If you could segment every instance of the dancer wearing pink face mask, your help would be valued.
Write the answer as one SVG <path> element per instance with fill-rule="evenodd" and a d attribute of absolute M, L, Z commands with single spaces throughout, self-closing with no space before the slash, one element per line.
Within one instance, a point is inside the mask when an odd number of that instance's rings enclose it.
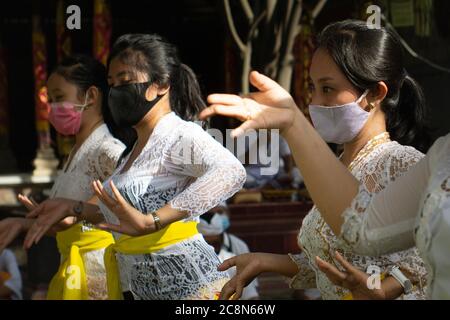
<path fill-rule="evenodd" d="M 114 123 L 107 104 L 108 87 L 105 67 L 99 62 L 89 57 L 78 55 L 67 58 L 59 64 L 51 74 L 47 83 L 51 108 L 48 120 L 61 135 L 75 135 L 76 142 L 62 171 L 58 176 L 52 189 L 50 198 L 57 199 L 63 204 L 69 202 L 94 201 L 91 183 L 96 180 L 104 180 L 113 172 L 120 157 L 126 146 L 133 144 L 135 135 L 133 129 L 118 128 Z M 112 234 L 94 228 L 90 223 L 97 223 L 103 221 L 102 214 L 93 214 L 89 222 L 79 221 L 75 218 L 66 219 L 53 230 L 61 256 L 60 268 L 50 283 L 47 298 L 52 299 L 107 299 L 105 267 L 103 262 L 104 248 L 113 242 Z M 22 232 L 26 232 L 35 226 L 35 219 L 17 218 L 9 218 L 0 221 L 0 252 Z M 19 200 L 31 211 L 38 205 L 26 196 L 19 195 Z"/>
<path fill-rule="evenodd" d="M 54 102 L 50 103 L 51 108 L 49 114 L 49 122 L 52 124 L 56 131 L 63 135 L 69 136 L 70 135 L 75 135 L 80 132 L 81 124 L 83 115 L 83 111 L 89 108 L 88 99 L 88 92 L 86 92 L 85 101 L 83 105 L 77 104 L 67 101 L 58 102 Z M 85 113 L 87 118 L 88 113 Z"/>

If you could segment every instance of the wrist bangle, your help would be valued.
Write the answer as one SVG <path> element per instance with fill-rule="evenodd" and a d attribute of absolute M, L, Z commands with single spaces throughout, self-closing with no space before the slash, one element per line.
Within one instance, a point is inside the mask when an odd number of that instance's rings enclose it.
<path fill-rule="evenodd" d="M 393 266 L 388 274 L 398 281 L 403 288 L 405 294 L 409 294 L 413 289 L 413 286 L 411 281 L 401 272 L 399 267 L 397 266 Z"/>
<path fill-rule="evenodd" d="M 156 230 L 157 231 L 161 230 L 162 229 L 162 225 L 161 224 L 160 219 L 156 212 L 151 212 L 152 217 L 153 217 Z"/>

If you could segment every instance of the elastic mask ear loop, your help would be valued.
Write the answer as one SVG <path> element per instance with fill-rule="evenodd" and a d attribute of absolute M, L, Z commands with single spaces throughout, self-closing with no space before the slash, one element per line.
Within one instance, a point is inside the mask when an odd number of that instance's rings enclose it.
<path fill-rule="evenodd" d="M 361 101 L 366 97 L 369 92 L 369 89 L 366 89 L 359 99 L 355 102 L 358 104 L 360 104 Z M 374 106 L 370 103 L 368 103 L 369 108 L 369 112 L 375 108 L 375 106 Z"/>
<path fill-rule="evenodd" d="M 356 102 L 358 104 L 366 97 L 369 92 L 369 88 L 368 90 L 367 88 L 361 96 Z"/>
<path fill-rule="evenodd" d="M 83 105 L 78 104 L 74 104 L 73 103 L 74 107 L 76 107 L 77 111 L 83 111 L 89 108 L 87 105 L 88 95 L 86 92 L 85 101 Z"/>

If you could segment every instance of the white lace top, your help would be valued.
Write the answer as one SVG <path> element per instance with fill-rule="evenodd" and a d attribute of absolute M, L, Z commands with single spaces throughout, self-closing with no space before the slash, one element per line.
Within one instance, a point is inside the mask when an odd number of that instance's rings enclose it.
<path fill-rule="evenodd" d="M 450 299 L 450 134 L 438 139 L 423 159 L 403 176 L 389 185 L 386 189 L 375 195 L 367 191 L 366 187 L 362 184 L 359 192 L 348 209 L 343 212 L 344 222 L 341 231 L 341 238 L 343 245 L 356 252 L 369 255 L 379 255 L 409 248 L 416 244 L 419 251 L 426 264 L 428 275 L 428 286 L 427 297 L 434 299 Z"/>
<path fill-rule="evenodd" d="M 186 211 L 190 214 L 184 221 L 198 220 L 199 216 L 228 198 L 242 188 L 246 175 L 243 166 L 232 154 L 197 124 L 182 120 L 173 111 L 160 119 L 143 149 L 126 173 L 120 173 L 129 156 L 125 157 L 111 178 L 127 201 L 144 214 L 157 210 L 168 203 L 175 209 Z M 212 247 L 207 244 L 201 235 L 197 235 L 184 241 L 147 255 L 131 255 L 117 254 L 122 287 L 122 291 L 131 291 L 136 299 L 211 299 L 227 280 L 227 274 L 216 270 L 219 260 Z M 100 208 L 108 222 L 118 224 L 118 219 L 102 204 Z M 105 190 L 111 192 L 108 180 L 104 184 Z"/>
<path fill-rule="evenodd" d="M 59 173 L 50 193 L 50 198 L 65 198 L 80 201 L 86 201 L 93 197 L 94 193 L 90 183 L 97 179 L 103 181 L 110 176 L 116 167 L 118 161 L 126 146 L 120 141 L 114 138 L 109 131 L 105 123 L 93 131 L 89 137 L 84 142 L 73 156 L 71 161 Z M 103 259 L 104 249 L 84 253 L 83 257 L 85 265 L 89 298 L 95 300 L 107 298 L 106 281 L 106 277 Z M 91 230 L 92 226 L 84 221 L 82 230 Z"/>
<path fill-rule="evenodd" d="M 318 269 L 314 262 L 317 255 L 326 261 L 339 266 L 334 257 L 334 251 L 339 250 L 348 261 L 361 270 L 366 271 L 369 265 L 378 265 L 384 273 L 393 265 L 399 266 L 403 272 L 409 276 L 416 285 L 416 289 L 410 294 L 401 298 L 410 299 L 424 299 L 423 289 L 425 282 L 426 272 L 425 267 L 415 248 L 386 255 L 375 258 L 353 254 L 349 251 L 344 251 L 344 247 L 339 243 L 338 239 L 322 218 L 318 208 L 314 207 L 304 219 L 299 235 L 298 240 L 303 250 L 301 255 L 290 255 L 299 267 L 299 273 L 291 280 L 291 287 L 304 289 L 317 287 L 320 291 L 323 299 L 342 299 L 350 292 L 344 288 L 334 285 L 323 272 Z M 403 146 L 390 140 L 387 132 L 375 137 L 366 144 L 349 166 L 350 172 L 372 193 L 376 193 L 383 189 L 390 183 L 401 175 L 422 158 L 423 154 L 411 147 Z"/>

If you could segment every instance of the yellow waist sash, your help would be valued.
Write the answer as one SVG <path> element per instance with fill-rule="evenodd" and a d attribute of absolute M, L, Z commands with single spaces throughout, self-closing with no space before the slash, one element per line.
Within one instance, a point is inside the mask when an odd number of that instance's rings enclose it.
<path fill-rule="evenodd" d="M 82 224 L 78 223 L 66 230 L 57 233 L 56 238 L 59 251 L 62 257 L 62 261 L 57 272 L 50 282 L 47 299 L 52 300 L 88 300 L 88 290 L 86 281 L 86 277 L 83 259 L 81 255 L 87 252 L 101 249 L 109 246 L 115 241 L 111 233 L 95 229 L 82 232 Z"/>
<path fill-rule="evenodd" d="M 137 237 L 133 237 L 125 235 L 121 236 L 114 244 L 110 244 L 105 251 L 104 261 L 107 274 L 108 296 L 110 300 L 119 300 L 123 299 L 122 292 L 120 285 L 119 275 L 117 263 L 115 255 L 116 252 L 130 255 L 149 254 L 156 251 L 184 240 L 198 234 L 197 225 L 197 221 L 187 222 L 178 221 L 173 223 L 159 231 L 148 235 Z"/>

